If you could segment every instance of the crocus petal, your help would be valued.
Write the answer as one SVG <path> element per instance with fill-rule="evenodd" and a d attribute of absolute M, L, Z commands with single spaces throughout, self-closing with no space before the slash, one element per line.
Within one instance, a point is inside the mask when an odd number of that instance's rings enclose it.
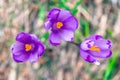
<path fill-rule="evenodd" d="M 86 39 L 91 40 L 95 40 L 93 41 L 103 39 L 103 37 L 99 35 L 92 35 Z"/>
<path fill-rule="evenodd" d="M 38 44 L 39 46 L 37 51 L 33 53 L 30 54 L 30 59 L 29 57 L 30 62 L 36 62 L 38 59 L 40 55 L 41 57 L 44 53 L 44 46 L 39 42 Z"/>
<path fill-rule="evenodd" d="M 30 34 L 31 38 L 31 42 L 35 44 L 36 43 L 37 43 L 36 46 L 38 43 L 42 43 L 41 44 L 43 43 L 39 40 L 38 36 L 37 36 L 34 34 Z"/>
<path fill-rule="evenodd" d="M 47 19 L 44 24 L 45 29 L 48 30 L 49 30 L 52 25 L 51 21 L 50 20 L 52 19 Z"/>
<path fill-rule="evenodd" d="M 97 60 L 86 51 L 85 51 L 81 49 L 80 50 L 80 54 L 83 59 L 88 62 L 93 63 L 101 63 Z"/>
<path fill-rule="evenodd" d="M 90 40 L 85 40 L 85 41 L 81 43 L 80 47 L 84 50 L 89 50 L 91 46 L 95 45 L 94 44 L 94 41 Z"/>
<path fill-rule="evenodd" d="M 77 19 L 72 16 L 70 17 L 65 20 L 64 19 L 63 25 L 64 23 L 64 27 L 62 28 L 67 29 L 74 31 L 78 28 L 78 21 L 76 20 Z"/>
<path fill-rule="evenodd" d="M 56 19 L 58 17 L 60 10 L 60 9 L 55 8 L 51 10 L 50 11 L 47 17 L 52 19 Z"/>
<path fill-rule="evenodd" d="M 49 39 L 51 44 L 55 46 L 60 44 L 61 43 L 60 36 L 59 37 L 58 33 L 56 33 L 52 32 L 50 35 Z"/>
<path fill-rule="evenodd" d="M 31 41 L 31 37 L 28 33 L 22 32 L 18 34 L 16 38 L 17 41 L 24 43 L 29 43 Z"/>
<path fill-rule="evenodd" d="M 37 53 L 31 53 L 29 59 L 31 63 L 32 61 L 32 63 L 37 61 L 39 57 Z"/>
<path fill-rule="evenodd" d="M 74 32 L 69 30 L 61 29 L 59 32 L 60 37 L 65 40 L 68 41 L 73 41 L 74 37 Z"/>
<path fill-rule="evenodd" d="M 36 54 L 41 55 L 43 54 L 45 49 L 44 46 L 37 36 L 35 34 L 31 34 L 32 40 L 35 41 L 33 47 L 34 45 L 34 50 L 30 51 L 33 53 L 35 52 Z"/>
<path fill-rule="evenodd" d="M 37 56 L 42 56 L 43 55 L 45 50 L 44 46 L 40 43 L 39 42 L 39 47 L 37 52 L 35 53 L 39 55 Z"/>
<path fill-rule="evenodd" d="M 95 57 L 100 58 L 107 58 L 111 56 L 112 56 L 112 51 L 110 50 L 101 50 L 101 52 L 91 51 L 89 51 L 89 55 L 90 54 Z"/>
<path fill-rule="evenodd" d="M 31 36 L 33 40 L 38 41 L 39 38 L 37 38 L 39 37 L 34 34 L 30 34 L 30 36 Z"/>
<path fill-rule="evenodd" d="M 65 10 L 61 10 L 58 16 L 58 19 L 57 20 L 63 21 L 68 18 L 72 16 L 72 15 L 69 11 Z"/>
<path fill-rule="evenodd" d="M 21 54 L 19 55 L 14 55 L 13 53 L 13 57 L 14 61 L 19 62 L 24 62 L 28 60 L 29 58 L 29 56 L 30 54 L 23 51 L 18 52 Z"/>
<path fill-rule="evenodd" d="M 105 50 L 111 48 L 112 44 L 110 40 L 100 39 L 101 40 L 96 40 L 95 43 L 96 46 L 103 50 Z"/>
<path fill-rule="evenodd" d="M 14 45 L 13 43 L 12 49 L 12 53 L 15 55 L 20 55 L 22 53 L 19 51 L 24 51 L 25 49 L 24 44 L 20 42 L 17 41 Z"/>

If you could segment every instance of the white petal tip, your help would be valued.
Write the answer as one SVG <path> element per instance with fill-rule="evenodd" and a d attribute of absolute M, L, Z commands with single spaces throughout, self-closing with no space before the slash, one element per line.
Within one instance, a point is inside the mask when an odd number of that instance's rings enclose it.
<path fill-rule="evenodd" d="M 100 65 L 100 62 L 99 61 L 95 61 L 94 64 L 99 65 Z"/>

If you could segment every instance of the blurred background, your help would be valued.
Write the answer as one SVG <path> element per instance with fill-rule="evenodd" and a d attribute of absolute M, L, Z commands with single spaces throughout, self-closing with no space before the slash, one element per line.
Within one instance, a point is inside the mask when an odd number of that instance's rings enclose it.
<path fill-rule="evenodd" d="M 0 80 L 120 80 L 120 26 L 120 0 L 0 0 Z M 92 34 L 99 34 L 103 36 L 107 39 L 111 39 L 113 41 L 113 45 L 112 49 L 113 53 L 112 57 L 108 59 L 104 59 L 100 60 L 102 64 L 98 66 L 94 64 L 90 64 L 86 62 L 80 57 L 79 52 L 79 48 L 71 43 L 63 41 L 61 45 L 54 47 L 53 46 L 49 44 L 48 40 L 49 34 L 44 28 L 44 22 L 49 11 L 49 10 L 53 8 L 59 8 L 68 10 L 78 19 L 79 23 L 79 27 L 77 31 L 75 33 L 75 41 L 76 43 L 80 43 L 82 41 L 87 37 Z M 35 63 L 31 63 L 28 61 L 24 63 L 15 63 L 12 58 L 10 48 L 11 46 L 15 41 L 16 34 L 22 31 L 24 31 L 29 33 L 33 33 L 39 36 L 40 40 L 46 45 L 46 51 L 44 55 Z"/>

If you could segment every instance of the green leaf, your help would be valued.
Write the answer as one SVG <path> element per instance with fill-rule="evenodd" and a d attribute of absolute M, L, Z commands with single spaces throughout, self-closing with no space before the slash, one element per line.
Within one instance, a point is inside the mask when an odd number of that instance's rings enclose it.
<path fill-rule="evenodd" d="M 115 52 L 113 56 L 110 58 L 109 63 L 105 71 L 103 77 L 104 75 L 103 80 L 111 80 L 112 76 L 114 73 L 116 68 L 117 60 L 119 52 Z"/>
<path fill-rule="evenodd" d="M 41 5 L 38 13 L 38 18 L 43 20 L 44 19 L 45 19 L 46 7 L 45 3 L 44 5 Z"/>
<path fill-rule="evenodd" d="M 67 5 L 66 7 L 66 2 L 68 2 L 64 0 L 60 0 L 58 7 L 61 8 L 65 9 L 70 11 L 70 9 Z"/>
<path fill-rule="evenodd" d="M 80 25 L 81 23 L 83 33 L 85 37 L 88 37 L 90 34 L 89 26 L 89 22 L 84 20 L 85 19 L 80 19 Z"/>
<path fill-rule="evenodd" d="M 41 35 L 40 39 L 44 44 L 46 42 L 49 37 L 49 32 L 47 32 L 42 36 Z"/>
<path fill-rule="evenodd" d="M 83 41 L 81 40 L 82 34 L 80 28 L 78 28 L 75 32 L 75 38 L 74 42 L 77 43 L 81 43 Z"/>
<path fill-rule="evenodd" d="M 72 15 L 77 15 L 75 14 L 79 11 L 77 9 L 73 9 L 72 11 Z"/>
<path fill-rule="evenodd" d="M 77 7 L 83 2 L 83 0 L 79 0 L 78 3 L 77 1 L 74 7 L 71 11 L 73 15 L 77 15 L 76 14 L 78 11 Z"/>
<path fill-rule="evenodd" d="M 109 38 L 108 37 L 113 41 L 114 41 L 113 34 L 113 33 L 112 29 L 109 29 L 106 31 L 105 38 Z"/>

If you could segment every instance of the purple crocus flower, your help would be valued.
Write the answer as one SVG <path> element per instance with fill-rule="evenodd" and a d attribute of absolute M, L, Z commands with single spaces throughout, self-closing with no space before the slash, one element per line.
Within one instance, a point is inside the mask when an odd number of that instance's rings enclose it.
<path fill-rule="evenodd" d="M 74 32 L 78 27 L 78 23 L 77 19 L 73 16 L 72 15 L 69 11 L 65 10 L 62 10 L 55 8 L 51 10 L 50 11 L 48 14 L 47 19 L 45 23 L 45 29 L 47 30 L 51 29 L 51 33 L 49 39 L 50 43 L 55 46 L 60 44 L 61 43 L 61 39 L 64 39 L 66 41 L 73 41 L 74 37 Z"/>
<path fill-rule="evenodd" d="M 11 50 L 12 52 L 12 54 L 14 61 L 19 62 L 24 62 L 28 60 L 30 60 L 30 62 L 36 62 L 41 55 L 43 55 L 44 51 L 44 46 L 41 42 L 41 40 L 40 42 L 37 36 L 33 34 L 29 34 L 24 32 L 22 32 L 20 33 L 16 36 L 16 41 L 13 45 Z"/>
<path fill-rule="evenodd" d="M 99 60 L 96 59 L 99 58 L 108 58 L 112 55 L 112 51 L 110 49 L 112 45 L 112 42 L 109 40 L 104 39 L 102 36 L 98 35 L 91 35 L 91 36 L 86 39 L 86 40 L 81 43 L 80 48 L 80 54 L 83 59 L 88 62 L 97 64 L 98 66 L 100 64 Z"/>

